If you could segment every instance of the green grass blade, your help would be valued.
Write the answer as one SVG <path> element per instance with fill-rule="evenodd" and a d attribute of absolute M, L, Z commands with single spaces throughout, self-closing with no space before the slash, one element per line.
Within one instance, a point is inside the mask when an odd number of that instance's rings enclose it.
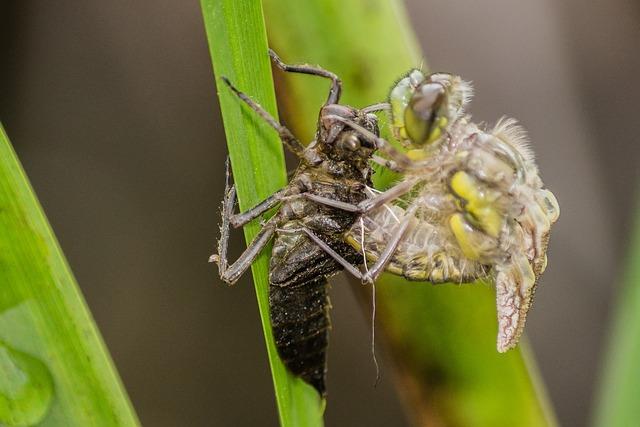
<path fill-rule="evenodd" d="M 138 421 L 96 327 L 49 225 L 3 129 L 0 124 L 0 425 L 13 426 L 38 425 L 49 426 L 139 426 Z"/>
<path fill-rule="evenodd" d="M 475 426 L 543 426 L 555 424 L 534 366 L 528 366 L 533 360 L 522 356 L 527 350 L 526 342 L 521 343 L 520 347 L 505 354 L 498 354 L 495 349 L 496 331 L 495 297 L 492 288 L 482 284 L 457 286 L 408 283 L 398 278 L 386 276 L 378 288 L 379 324 L 391 346 L 391 351 L 400 368 L 401 382 L 408 391 L 405 396 L 415 410 L 413 415 L 427 425 L 434 420 L 445 420 L 445 425 Z"/>
<path fill-rule="evenodd" d="M 219 77 L 225 76 L 277 118 L 277 113 L 261 3 L 257 0 L 202 0 L 201 3 L 218 90 L 220 104 L 240 207 L 244 211 L 286 185 L 286 170 L 281 143 L 273 130 L 229 91 Z M 255 287 L 275 390 L 281 425 L 286 426 L 322 426 L 323 402 L 313 388 L 288 372 L 277 355 L 270 324 L 268 305 L 268 261 L 271 248 L 267 248 L 252 266 Z M 260 226 L 255 222 L 244 228 L 246 241 L 250 242 Z"/>
<path fill-rule="evenodd" d="M 500 356 L 495 349 L 497 325 L 493 288 L 483 285 L 455 287 L 418 284 L 385 275 L 378 283 L 378 328 L 382 330 L 399 367 L 399 390 L 411 407 L 416 425 L 499 426 L 551 426 L 556 424 L 531 358 L 519 349 Z M 392 83 L 410 68 L 421 66 L 421 55 L 399 0 L 319 0 L 300 2 L 281 0 L 264 0 L 270 43 L 287 62 L 306 62 L 317 63 L 337 73 L 344 82 L 344 103 L 359 107 L 384 100 Z M 316 80 L 286 75 L 282 92 L 287 121 L 299 135 L 312 136 L 314 119 L 327 87 Z M 389 184 L 389 174 L 376 174 L 376 184 L 380 188 Z"/>
<path fill-rule="evenodd" d="M 411 67 L 420 67 L 422 58 L 418 44 L 409 26 L 397 25 L 405 20 L 402 3 L 396 0 L 316 0 L 304 1 L 264 0 L 264 6 L 270 44 L 289 63 L 316 63 L 336 73 L 344 81 L 342 103 L 357 106 L 385 100 L 391 84 Z M 278 92 L 283 94 L 282 101 L 288 116 L 300 139 L 308 141 L 313 137 L 319 108 L 326 97 L 327 84 L 318 78 L 287 75 L 286 80 L 286 89 Z M 280 72 L 276 77 L 280 79 L 284 77 Z"/>
<path fill-rule="evenodd" d="M 640 405 L 638 405 L 638 396 L 640 396 L 640 217 L 637 217 L 634 231 L 629 249 L 626 274 L 615 306 L 614 319 L 602 376 L 602 381 L 598 396 L 594 425 L 598 427 L 612 427 L 637 425 L 640 418 Z"/>

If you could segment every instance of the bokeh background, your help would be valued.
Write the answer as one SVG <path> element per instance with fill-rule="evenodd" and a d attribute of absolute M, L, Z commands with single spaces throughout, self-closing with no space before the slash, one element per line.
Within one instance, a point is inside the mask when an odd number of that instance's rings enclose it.
<path fill-rule="evenodd" d="M 73 269 L 144 425 L 151 426 L 227 426 L 276 425 L 277 418 L 253 288 L 247 276 L 233 288 L 221 285 L 214 267 L 206 262 L 217 236 L 226 147 L 198 2 L 126 1 L 41 2 L 26 0 L 0 3 L 0 117 L 23 163 Z M 543 278 L 526 328 L 561 425 L 586 425 L 606 342 L 610 310 L 622 270 L 638 180 L 640 87 L 640 3 L 622 0 L 511 1 L 408 0 L 407 8 L 432 69 L 455 72 L 473 81 L 477 92 L 472 109 L 475 118 L 492 122 L 505 113 L 520 119 L 529 131 L 546 184 L 559 198 L 562 214 L 552 236 L 549 267 Z M 345 282 L 337 278 L 332 291 L 334 329 L 331 338 L 327 425 L 406 426 L 406 422 L 391 386 L 391 368 L 382 353 L 383 382 L 374 388 L 375 373 L 369 349 L 369 328 Z M 312 51 L 295 60 L 314 62 Z M 243 248 L 239 232 L 232 246 Z"/>

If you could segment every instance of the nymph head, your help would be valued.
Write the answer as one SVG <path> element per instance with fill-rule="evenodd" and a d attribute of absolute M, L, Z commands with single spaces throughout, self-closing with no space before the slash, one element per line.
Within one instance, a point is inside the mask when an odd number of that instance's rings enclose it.
<path fill-rule="evenodd" d="M 369 159 L 375 149 L 375 140 L 350 127 L 343 120 L 351 122 L 365 129 L 373 137 L 379 136 L 378 122 L 375 114 L 367 113 L 344 105 L 333 104 L 323 107 L 320 113 L 320 120 L 319 133 L 316 138 L 318 144 L 325 146 L 321 150 L 335 158 L 353 159 L 362 158 Z"/>

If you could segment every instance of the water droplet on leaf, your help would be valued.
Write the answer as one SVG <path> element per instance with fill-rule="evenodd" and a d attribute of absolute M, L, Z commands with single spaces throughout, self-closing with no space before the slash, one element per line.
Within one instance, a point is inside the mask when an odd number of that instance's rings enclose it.
<path fill-rule="evenodd" d="M 43 362 L 26 353 L 12 348 L 0 340 L 0 425 L 12 426 L 31 426 L 40 422 L 48 412 L 53 396 L 53 382 L 50 372 Z"/>

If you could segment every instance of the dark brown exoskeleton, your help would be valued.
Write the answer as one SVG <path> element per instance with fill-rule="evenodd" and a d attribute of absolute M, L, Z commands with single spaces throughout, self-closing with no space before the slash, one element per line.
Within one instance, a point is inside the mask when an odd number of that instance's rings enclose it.
<path fill-rule="evenodd" d="M 232 285 L 244 273 L 267 243 L 275 236 L 270 263 L 270 315 L 277 349 L 281 358 L 290 371 L 316 388 L 322 396 L 325 392 L 326 355 L 329 323 L 328 277 L 343 268 L 334 258 L 312 240 L 311 236 L 326 242 L 331 252 L 337 253 L 347 262 L 357 265 L 362 264 L 362 256 L 344 242 L 343 234 L 350 228 L 358 217 L 358 213 L 341 209 L 342 205 L 354 206 L 367 198 L 365 188 L 369 185 L 372 172 L 369 162 L 376 147 L 338 119 L 354 122 L 378 135 L 377 119 L 373 112 L 386 107 L 378 104 L 360 110 L 338 104 L 341 91 L 341 82 L 335 74 L 320 68 L 307 65 L 286 65 L 270 50 L 270 56 L 278 67 L 285 71 L 315 75 L 330 79 L 332 83 L 328 98 L 320 111 L 315 139 L 305 148 L 288 129 L 279 123 L 257 104 L 237 89 L 227 79 L 223 80 L 235 94 L 274 128 L 287 148 L 300 158 L 300 163 L 288 185 L 248 211 L 234 215 L 235 188 L 229 184 L 229 172 L 227 172 L 227 188 L 223 209 L 222 233 L 218 246 L 218 253 L 210 259 L 217 262 L 222 280 Z M 279 208 L 273 216 L 265 222 L 261 230 L 237 261 L 229 265 L 227 259 L 227 248 L 230 226 L 241 227 L 279 204 Z"/>

